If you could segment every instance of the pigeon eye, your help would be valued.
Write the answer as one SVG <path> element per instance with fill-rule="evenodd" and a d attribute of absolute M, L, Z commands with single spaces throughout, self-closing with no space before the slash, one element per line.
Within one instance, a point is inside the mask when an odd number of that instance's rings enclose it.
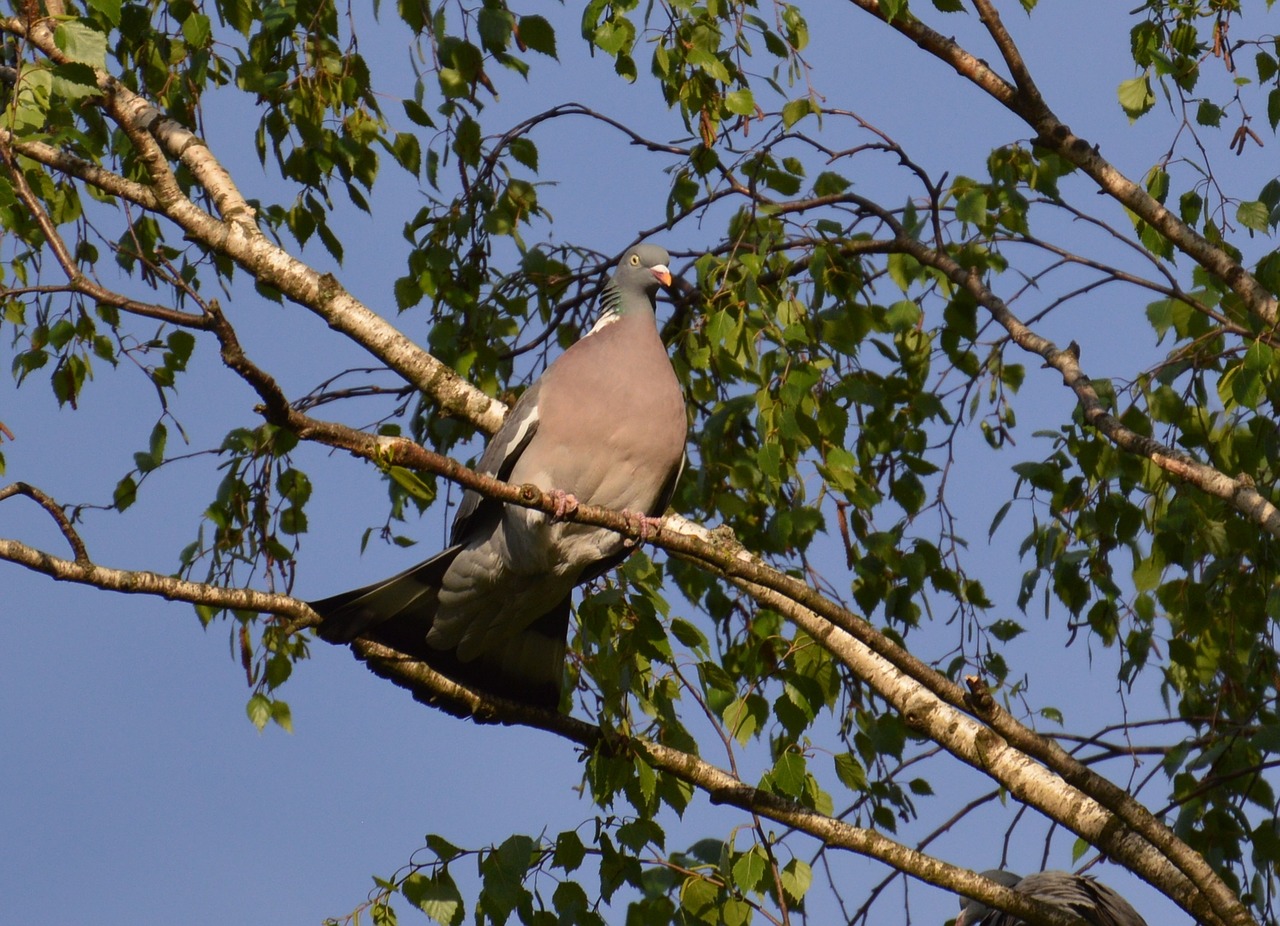
<path fill-rule="evenodd" d="M 630 258 L 630 264 L 633 266 L 638 266 L 640 262 L 638 255 L 633 254 Z"/>

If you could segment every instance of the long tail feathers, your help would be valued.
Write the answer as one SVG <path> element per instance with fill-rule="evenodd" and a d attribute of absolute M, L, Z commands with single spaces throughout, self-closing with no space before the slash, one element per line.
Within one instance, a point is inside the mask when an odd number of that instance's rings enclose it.
<path fill-rule="evenodd" d="M 316 630 L 322 639 L 335 644 L 348 643 L 357 637 L 368 634 L 387 622 L 407 617 L 424 639 L 434 617 L 436 595 L 443 574 L 462 547 L 454 545 L 432 558 L 388 579 L 309 603 L 325 620 Z"/>
<path fill-rule="evenodd" d="M 452 651 L 433 648 L 426 639 L 434 619 L 441 578 L 461 548 L 457 545 L 389 579 L 309 603 L 325 620 L 316 630 L 321 638 L 333 644 L 347 644 L 363 636 L 424 662 L 463 685 L 535 706 L 553 708 L 558 707 L 563 680 L 566 640 L 572 600 L 570 595 L 522 631 L 470 661 L 460 661 Z"/>

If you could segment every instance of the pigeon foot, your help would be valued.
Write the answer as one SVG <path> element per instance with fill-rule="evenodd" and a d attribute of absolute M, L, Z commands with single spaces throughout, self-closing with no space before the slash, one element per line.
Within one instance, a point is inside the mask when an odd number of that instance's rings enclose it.
<path fill-rule="evenodd" d="M 580 503 L 573 494 L 557 489 L 550 492 L 555 504 L 552 514 L 554 520 L 563 520 L 578 509 Z"/>
<path fill-rule="evenodd" d="M 623 514 L 629 522 L 633 522 L 640 538 L 625 538 L 623 547 L 630 548 L 635 547 L 642 543 L 646 543 L 660 532 L 662 521 L 662 517 L 651 517 L 632 510 L 623 510 Z"/>

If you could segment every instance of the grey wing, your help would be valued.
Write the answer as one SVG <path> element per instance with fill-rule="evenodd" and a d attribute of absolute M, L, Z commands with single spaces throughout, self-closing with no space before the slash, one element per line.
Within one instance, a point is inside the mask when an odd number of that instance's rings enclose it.
<path fill-rule="evenodd" d="M 1127 901 L 1112 889 L 1098 882 L 1091 876 L 1076 875 L 1060 871 L 1047 871 L 1029 875 L 1018 884 L 1016 890 L 1067 908 L 1095 926 L 1147 926 L 1142 918 Z M 996 920 L 995 923 L 1022 923 L 1012 918 L 1008 920 Z"/>
<path fill-rule="evenodd" d="M 541 381 L 537 381 L 526 390 L 508 414 L 503 424 L 490 440 L 476 465 L 476 472 L 505 481 L 536 433 L 539 421 L 538 400 Z M 471 525 L 485 520 L 477 514 L 500 505 L 471 490 L 466 490 L 464 494 L 451 529 L 451 546 L 465 542 Z"/>
<path fill-rule="evenodd" d="M 1096 915 L 1088 918 L 1100 926 L 1146 926 L 1145 921 L 1127 901 L 1110 887 L 1088 878 L 1083 886 L 1093 897 Z"/>

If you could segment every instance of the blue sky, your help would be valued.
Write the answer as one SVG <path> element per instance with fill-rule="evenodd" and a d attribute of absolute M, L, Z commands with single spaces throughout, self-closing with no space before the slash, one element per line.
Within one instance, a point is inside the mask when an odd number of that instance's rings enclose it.
<path fill-rule="evenodd" d="M 305 923 L 344 913 L 365 896 L 372 874 L 390 875 L 434 831 L 462 846 L 481 847 L 515 832 L 556 834 L 593 816 L 593 808 L 573 791 L 582 770 L 573 747 L 536 731 L 478 726 L 436 713 L 370 674 L 345 651 L 318 643 L 282 693 L 292 706 L 295 732 L 256 731 L 243 714 L 248 691 L 222 624 L 201 630 L 189 606 L 74 587 L 0 563 L 0 738 L 7 756 L 0 764 L 1 895 L 11 916 L 54 923 Z M 991 145 L 1027 137 L 1025 128 L 897 35 L 854 10 L 833 5 L 811 19 L 813 80 L 835 106 L 850 108 L 897 139 L 927 168 L 979 176 Z M 39 378 L 20 389 L 0 376 L 0 417 L 17 438 L 4 446 L 8 480 L 30 481 L 62 500 L 103 501 L 146 441 L 156 414 L 154 398 L 131 371 L 101 369 L 77 410 L 59 409 Z M 1115 99 L 1116 84 L 1131 76 L 1125 14 L 1112 3 L 1080 1 L 1043 5 L 1029 20 L 1011 3 L 1004 12 L 1052 106 L 1131 177 L 1138 178 L 1167 146 L 1171 131 L 1130 128 Z M 562 181 L 541 193 L 555 218 L 551 235 L 616 250 L 663 216 L 667 186 L 651 160 L 615 138 L 568 126 L 538 137 L 545 175 Z M 301 461 L 317 483 L 296 591 L 312 598 L 388 575 L 435 550 L 445 530 L 439 513 L 408 527 L 423 542 L 411 551 L 373 545 L 360 557 L 359 535 L 383 517 L 384 490 L 372 468 L 310 450 Z M 84 530 L 93 557 L 105 565 L 169 572 L 194 531 L 219 475 L 195 463 L 161 469 L 123 517 L 89 513 Z M 1029 431 L 1058 424 L 1072 404 L 1056 377 L 1029 363 L 1029 381 L 1018 405 L 1024 443 L 1011 454 L 977 456 L 958 510 L 988 586 L 1010 617 L 1022 569 L 1012 561 L 1021 532 L 1007 529 L 987 548 L 986 527 L 1013 485 L 1009 465 L 1044 453 Z M 558 102 L 577 100 L 639 125 L 656 139 L 679 137 L 679 119 L 662 109 L 653 86 L 614 81 L 607 60 L 585 58 L 571 9 L 558 19 L 562 65 L 537 60 L 530 84 L 507 78 L 497 110 L 512 121 Z M 241 285 L 225 303 L 251 351 L 297 395 L 362 355 L 297 306 L 268 304 Z M 392 290 L 405 247 L 399 230 L 422 200 L 419 191 L 387 164 L 372 218 L 349 209 L 346 266 L 337 269 L 319 247 L 304 255 L 394 321 Z M 1033 633 L 1009 647 L 1007 659 L 1034 675 L 1033 697 L 1068 711 L 1068 728 L 1087 726 L 1086 717 L 1118 715 L 1114 653 L 1077 646 L 1058 657 L 1066 635 L 1032 614 Z M 1108 292 L 1052 317 L 1041 330 L 1051 337 L 1082 341 L 1086 370 L 1096 377 L 1132 369 L 1133 344 L 1148 336 L 1139 297 Z M 253 395 L 220 367 L 211 344 L 200 344 L 175 408 L 194 449 L 216 444 L 229 427 L 252 423 Z M 250 196 L 274 196 L 248 141 L 254 119 L 241 102 L 213 100 L 207 111 L 207 140 Z M 1008 810 L 996 810 L 979 826 L 941 840 L 943 858 L 981 868 L 997 863 Z M 49 521 L 22 499 L 0 505 L 0 534 L 61 554 L 63 548 Z M 387 72 L 389 93 L 410 93 L 405 40 L 367 26 L 361 51 Z M 684 822 L 670 821 L 669 848 L 728 833 L 737 817 L 700 799 Z M 1238 159 L 1223 150 L 1216 161 L 1243 197 L 1257 193 L 1266 159 L 1253 150 Z M 1104 879 L 1123 887 L 1151 923 L 1186 921 L 1155 895 L 1106 868 Z M 911 891 L 911 922 L 939 922 L 955 913 L 954 898 L 919 886 Z M 937 798 L 930 818 L 986 787 L 963 769 Z M 898 181 L 889 157 L 857 179 L 867 191 Z M 972 15 L 939 19 L 964 41 L 979 27 Z M 659 243 L 690 249 L 708 241 L 691 227 Z M 845 875 L 875 883 L 884 869 L 855 859 Z M 1070 839 L 1058 836 L 1051 867 L 1070 866 Z M 941 653 L 954 643 L 942 627 L 920 643 Z M 885 899 L 873 920 L 896 923 L 901 902 Z M 1126 703 L 1140 715 L 1150 711 L 1152 692 L 1139 689 Z M 1017 838 L 1038 867 L 1039 828 Z"/>

